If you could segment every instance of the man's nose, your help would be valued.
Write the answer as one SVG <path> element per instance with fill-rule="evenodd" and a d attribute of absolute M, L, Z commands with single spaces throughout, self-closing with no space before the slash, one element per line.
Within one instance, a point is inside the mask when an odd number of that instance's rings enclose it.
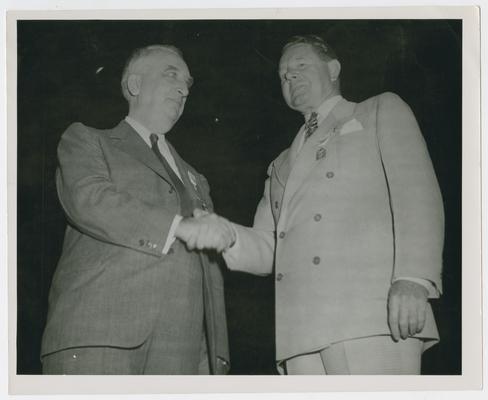
<path fill-rule="evenodd" d="M 183 97 L 187 97 L 189 93 L 189 89 L 187 84 L 186 83 L 182 83 L 178 85 L 177 90 L 179 94 Z"/>
<path fill-rule="evenodd" d="M 293 80 L 297 78 L 298 74 L 296 71 L 290 70 L 285 73 L 285 79 L 289 81 Z"/>

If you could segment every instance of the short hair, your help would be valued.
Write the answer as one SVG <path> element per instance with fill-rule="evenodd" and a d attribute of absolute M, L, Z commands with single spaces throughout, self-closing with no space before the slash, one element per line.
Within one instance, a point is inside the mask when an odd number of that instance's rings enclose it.
<path fill-rule="evenodd" d="M 336 53 L 330 45 L 321 37 L 317 35 L 310 34 L 308 35 L 297 35 L 290 38 L 282 48 L 282 55 L 289 48 L 295 45 L 302 44 L 309 44 L 313 49 L 318 56 L 323 60 L 327 62 L 333 60 L 337 60 L 338 58 Z"/>
<path fill-rule="evenodd" d="M 121 81 L 121 87 L 123 96 L 129 101 L 130 97 L 127 87 L 127 83 L 129 75 L 130 75 L 132 66 L 139 60 L 152 54 L 159 51 L 169 51 L 174 53 L 183 58 L 183 54 L 181 50 L 176 47 L 172 45 L 164 45 L 157 44 L 153 45 L 149 45 L 144 47 L 138 48 L 134 50 L 126 62 L 123 71 Z"/>

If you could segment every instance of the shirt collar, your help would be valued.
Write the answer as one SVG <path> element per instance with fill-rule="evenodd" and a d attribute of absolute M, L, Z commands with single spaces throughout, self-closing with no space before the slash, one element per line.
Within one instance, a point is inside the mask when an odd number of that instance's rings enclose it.
<path fill-rule="evenodd" d="M 136 120 L 129 116 L 125 116 L 125 120 L 139 135 L 149 147 L 151 147 L 151 143 L 150 136 L 152 132 L 149 131 L 146 127 Z M 159 138 L 160 141 L 165 139 L 165 135 L 163 134 L 158 134 Z"/>
<path fill-rule="evenodd" d="M 327 117 L 332 110 L 343 98 L 341 95 L 336 95 L 332 97 L 331 97 L 326 100 L 318 107 L 317 111 L 316 111 L 318 115 L 317 119 L 319 124 Z M 310 116 L 310 114 L 306 114 L 305 117 L 305 121 L 307 121 Z"/>

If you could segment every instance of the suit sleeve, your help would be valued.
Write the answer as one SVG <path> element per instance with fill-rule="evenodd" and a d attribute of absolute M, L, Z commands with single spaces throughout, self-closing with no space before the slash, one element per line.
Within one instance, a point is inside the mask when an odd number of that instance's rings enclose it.
<path fill-rule="evenodd" d="M 236 242 L 234 246 L 223 253 L 224 258 L 230 270 L 241 271 L 259 275 L 266 275 L 271 273 L 273 268 L 275 243 L 274 222 L 270 205 L 270 179 L 268 178 L 265 183 L 265 188 L 263 196 L 258 205 L 254 220 L 254 224 L 252 228 L 241 226 L 243 225 L 233 224 L 236 234 Z"/>
<path fill-rule="evenodd" d="M 146 203 L 134 197 L 129 193 L 119 190 L 110 177 L 110 170 L 105 158 L 98 134 L 80 124 L 76 123 L 70 126 L 63 135 L 58 146 L 59 167 L 56 176 L 58 196 L 69 221 L 81 231 L 99 240 L 133 249 L 158 256 L 162 256 L 162 250 L 172 223 L 176 214 L 154 204 Z"/>
<path fill-rule="evenodd" d="M 388 93 L 379 97 L 377 121 L 378 140 L 389 191 L 394 233 L 395 257 L 393 280 L 399 277 L 407 277 L 425 279 L 433 282 L 438 290 L 442 291 L 441 275 L 442 267 L 442 255 L 444 236 L 444 215 L 442 197 L 429 154 L 424 140 L 416 120 L 410 108 L 396 95 Z"/>

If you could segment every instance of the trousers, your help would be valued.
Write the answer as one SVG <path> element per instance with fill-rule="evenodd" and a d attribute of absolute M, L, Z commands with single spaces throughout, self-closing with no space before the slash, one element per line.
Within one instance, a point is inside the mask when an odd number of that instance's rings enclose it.
<path fill-rule="evenodd" d="M 395 343 L 389 334 L 355 339 L 335 343 L 320 351 L 297 356 L 286 360 L 285 367 L 286 374 L 293 375 L 415 375 L 420 374 L 421 360 L 423 341 L 415 338 L 408 338 Z"/>

